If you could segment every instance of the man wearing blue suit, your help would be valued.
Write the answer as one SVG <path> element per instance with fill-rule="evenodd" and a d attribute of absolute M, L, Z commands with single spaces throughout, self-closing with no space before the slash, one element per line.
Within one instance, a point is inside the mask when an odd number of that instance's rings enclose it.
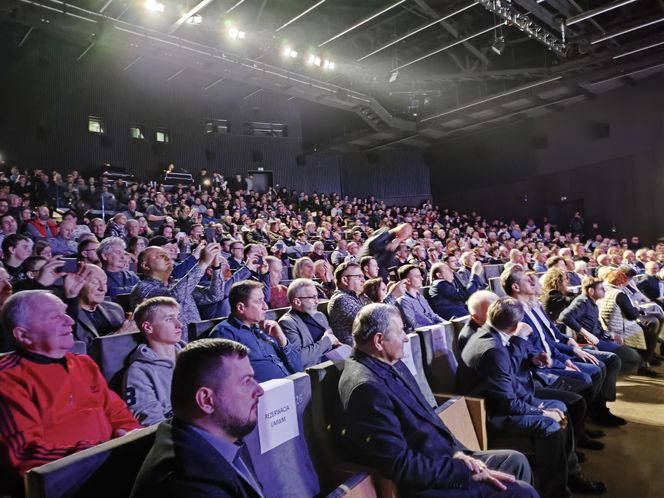
<path fill-rule="evenodd" d="M 529 275 L 517 266 L 504 271 L 501 277 L 501 283 L 507 295 L 515 298 L 525 307 L 523 321 L 531 327 L 533 331 L 529 338 L 532 351 L 536 354 L 544 351 L 550 356 L 552 365 L 545 370 L 559 376 L 559 382 L 564 382 L 559 386 L 554 385 L 548 387 L 558 387 L 580 393 L 585 396 L 590 410 L 605 410 L 607 401 L 616 400 L 616 380 L 621 367 L 620 357 L 612 353 L 600 351 L 590 351 L 583 349 L 571 338 L 561 333 L 539 304 L 538 298 L 541 294 L 541 287 L 535 274 Z M 588 440 L 585 433 L 580 433 L 579 446 L 591 449 L 601 449 L 601 443 Z M 590 387 L 579 390 L 574 384 Z"/>
<path fill-rule="evenodd" d="M 567 416 L 564 402 L 554 399 L 541 399 L 536 397 L 533 382 L 522 382 L 519 371 L 523 362 L 530 362 L 528 341 L 517 334 L 524 312 L 523 307 L 516 299 L 505 297 L 497 300 L 489 306 L 487 323 L 471 336 L 461 354 L 463 368 L 459 369 L 459 385 L 463 392 L 469 392 L 486 398 L 490 434 L 528 437 L 534 441 L 539 487 L 542 496 L 556 498 L 569 496 L 570 490 L 590 494 L 601 494 L 607 490 L 603 483 L 590 481 L 581 475 L 574 449 L 574 442 L 572 422 Z"/>
<path fill-rule="evenodd" d="M 372 465 L 384 476 L 396 482 L 401 495 L 411 498 L 438 497 L 538 497 L 534 489 L 524 481 L 531 481 L 530 468 L 524 456 L 512 451 L 469 452 L 457 441 L 437 415 L 434 409 L 425 399 L 409 369 L 400 360 L 403 356 L 403 346 L 408 340 L 399 311 L 391 305 L 371 304 L 360 310 L 353 324 L 353 336 L 356 346 L 352 356 L 347 360 L 338 385 L 344 414 L 344 444 L 350 457 L 359 462 Z"/>

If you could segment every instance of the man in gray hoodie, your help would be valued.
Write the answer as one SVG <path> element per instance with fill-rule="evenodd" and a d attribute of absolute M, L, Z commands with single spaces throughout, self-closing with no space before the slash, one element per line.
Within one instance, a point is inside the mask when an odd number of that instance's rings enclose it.
<path fill-rule="evenodd" d="M 129 409 L 144 427 L 161 422 L 172 415 L 171 402 L 171 385 L 176 356 L 182 348 L 181 338 L 182 334 L 182 323 L 178 320 L 179 304 L 172 298 L 160 296 L 148 299 L 137 306 L 134 312 L 134 320 L 148 344 L 139 344 L 130 357 L 130 363 L 124 377 L 124 396 Z"/>

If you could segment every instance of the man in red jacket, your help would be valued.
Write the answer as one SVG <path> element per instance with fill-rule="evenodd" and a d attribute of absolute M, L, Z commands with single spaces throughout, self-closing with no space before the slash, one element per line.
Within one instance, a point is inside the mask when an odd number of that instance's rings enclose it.
<path fill-rule="evenodd" d="M 11 335 L 17 348 L 15 352 L 0 357 L 0 475 L 1 491 L 16 491 L 24 474 L 32 468 L 119 436 L 141 427 L 118 396 L 109 389 L 96 364 L 88 356 L 69 353 L 74 342 L 72 331 L 74 321 L 66 313 L 66 305 L 58 298 L 44 290 L 18 292 L 5 302 L 1 314 L 3 333 Z"/>

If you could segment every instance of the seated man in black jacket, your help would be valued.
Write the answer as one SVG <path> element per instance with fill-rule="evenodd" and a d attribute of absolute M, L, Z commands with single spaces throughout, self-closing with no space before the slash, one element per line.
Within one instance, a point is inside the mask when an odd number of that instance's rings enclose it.
<path fill-rule="evenodd" d="M 429 302 L 434 312 L 446 320 L 456 317 L 460 317 L 468 315 L 468 309 L 465 304 L 469 297 L 480 288 L 481 283 L 478 275 L 472 274 L 467 287 L 461 284 L 447 263 L 436 263 L 431 267 L 430 276 L 431 286 L 429 290 Z"/>
<path fill-rule="evenodd" d="M 395 306 L 377 303 L 365 306 L 358 314 L 353 325 L 353 337 L 357 346 L 352 355 L 346 362 L 339 384 L 339 391 L 344 412 L 344 444 L 353 459 L 364 464 L 370 463 L 384 476 L 396 482 L 401 496 L 413 497 L 529 497 L 538 495 L 531 486 L 517 479 L 531 481 L 530 468 L 524 456 L 517 452 L 497 451 L 471 453 L 457 441 L 426 400 L 407 366 L 402 362 L 404 343 L 408 341 L 400 314 Z"/>
<path fill-rule="evenodd" d="M 136 498 L 166 496 L 173 498 L 207 497 L 212 498 L 258 498 L 265 495 L 257 478 L 248 452 L 242 439 L 253 430 L 257 422 L 258 399 L 264 392 L 253 376 L 253 371 L 247 356 L 248 349 L 237 342 L 221 339 L 202 339 L 189 344 L 177 357 L 172 382 L 172 404 L 174 419 L 162 422 L 158 429 L 155 441 L 138 474 L 130 497 Z"/>

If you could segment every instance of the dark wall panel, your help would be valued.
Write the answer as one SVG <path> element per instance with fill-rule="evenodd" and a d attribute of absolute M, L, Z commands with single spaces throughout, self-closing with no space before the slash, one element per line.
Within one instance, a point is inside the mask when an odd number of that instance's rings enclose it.
<path fill-rule="evenodd" d="M 576 200 L 583 201 L 586 221 L 597 221 L 606 234 L 615 226 L 617 236 L 640 235 L 648 240 L 664 235 L 664 218 L 658 215 L 662 209 L 661 194 L 664 180 L 664 75 L 655 75 L 638 83 L 636 87 L 623 87 L 606 93 L 593 100 L 574 105 L 561 112 L 549 113 L 541 117 L 432 147 L 427 154 L 434 200 L 442 206 L 467 210 L 477 210 L 484 215 L 523 221 L 529 217 L 542 218 L 552 204 Z M 538 147 L 536 137 L 547 136 L 547 147 Z"/>

